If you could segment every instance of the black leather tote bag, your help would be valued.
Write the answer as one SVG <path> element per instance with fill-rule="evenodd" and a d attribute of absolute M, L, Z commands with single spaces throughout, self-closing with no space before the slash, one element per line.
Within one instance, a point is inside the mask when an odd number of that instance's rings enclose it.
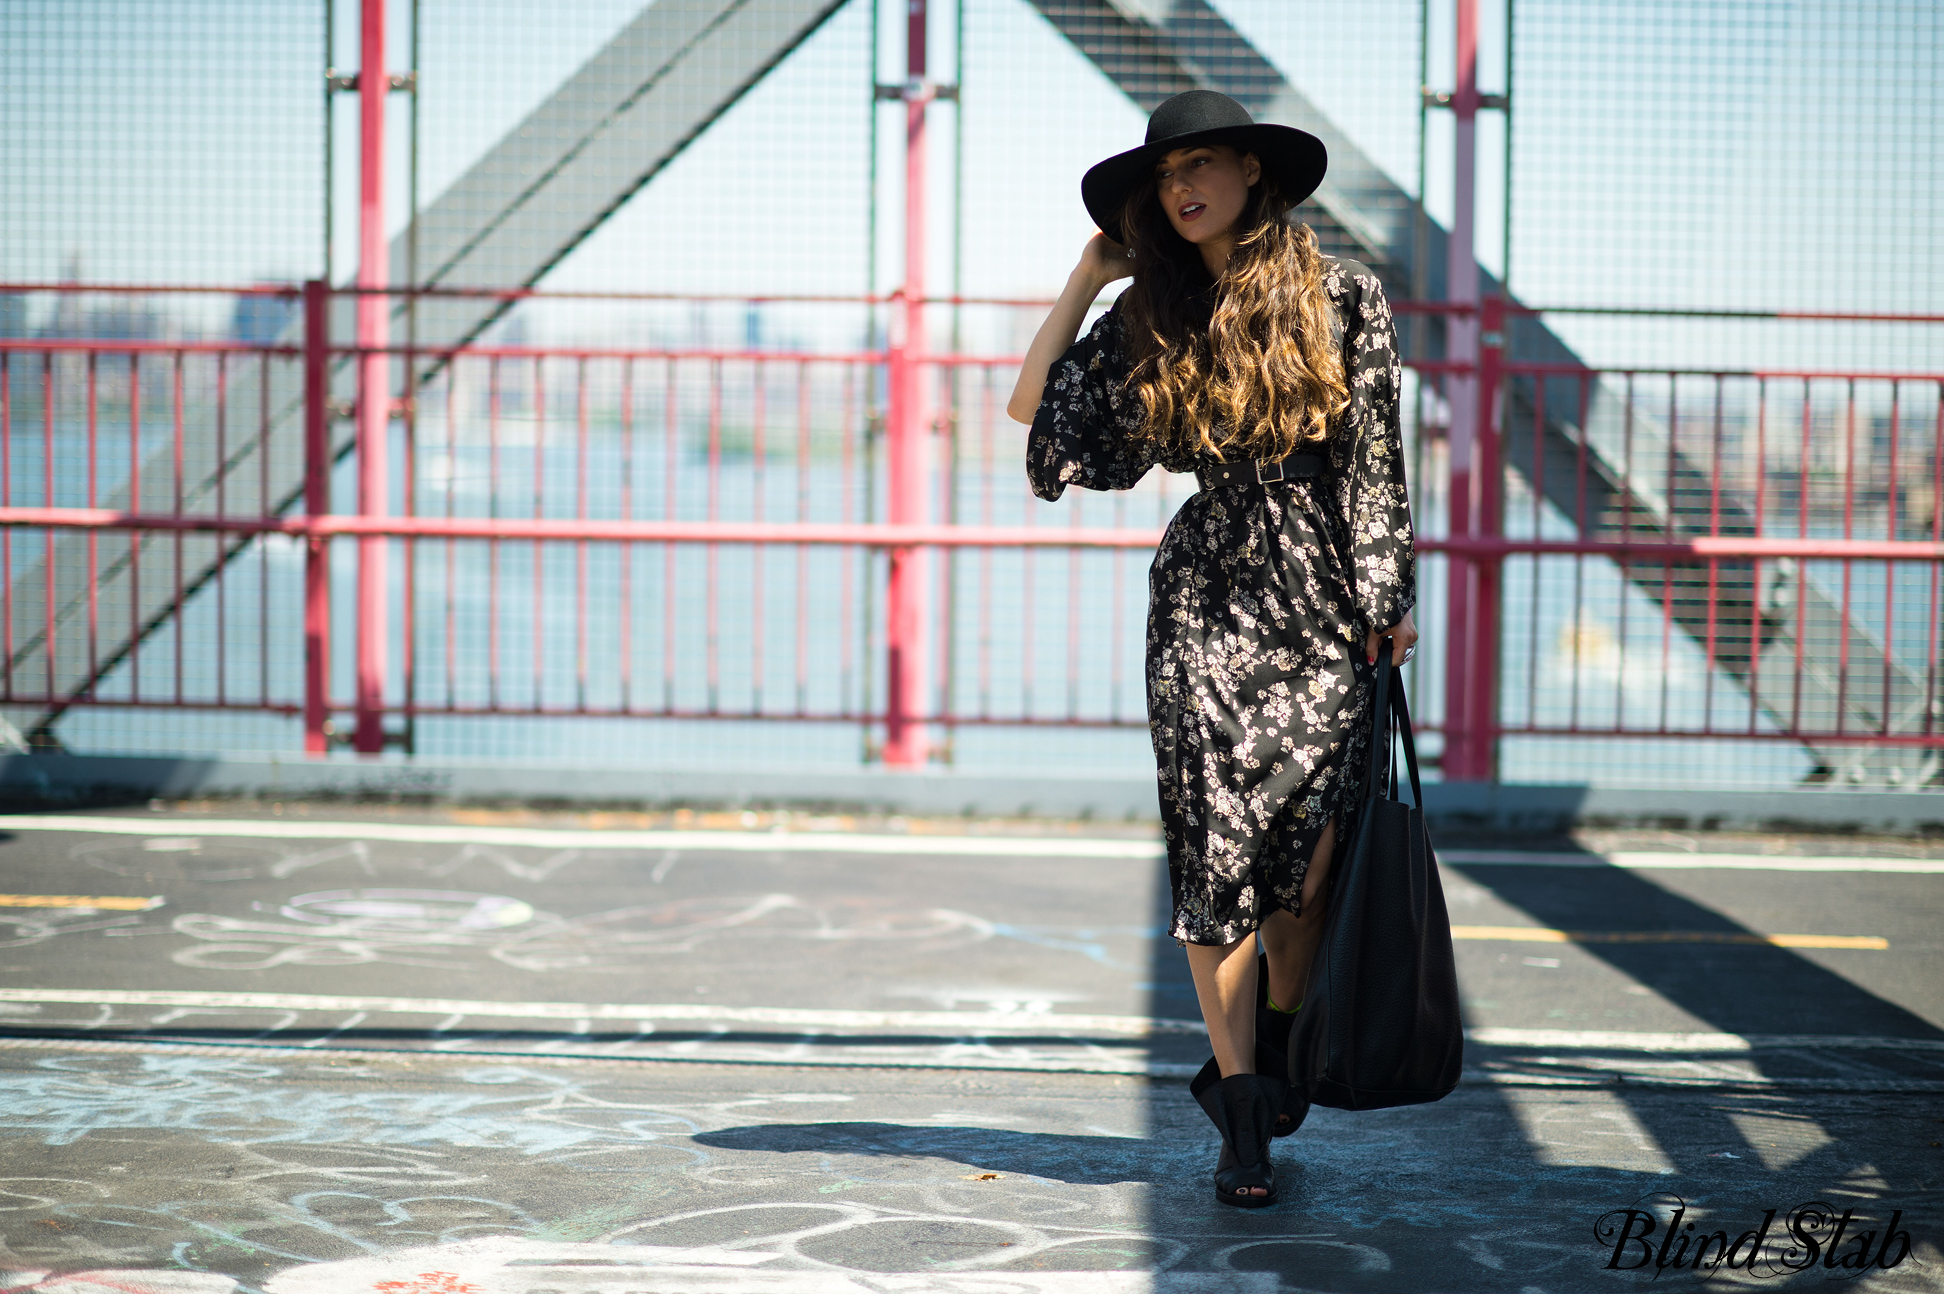
<path fill-rule="evenodd" d="M 1455 1088 L 1461 1071 L 1463 1035 L 1448 914 L 1424 820 L 1418 770 L 1406 699 L 1385 641 L 1377 670 L 1365 798 L 1349 849 L 1338 857 L 1321 942 L 1313 963 L 1303 1005 L 1294 1022 L 1288 1050 L 1290 1080 L 1306 1087 L 1312 1103 L 1352 1111 L 1437 1101 Z M 1400 737 L 1414 803 L 1401 803 L 1392 743 Z M 1388 789 L 1381 774 L 1389 766 Z"/>

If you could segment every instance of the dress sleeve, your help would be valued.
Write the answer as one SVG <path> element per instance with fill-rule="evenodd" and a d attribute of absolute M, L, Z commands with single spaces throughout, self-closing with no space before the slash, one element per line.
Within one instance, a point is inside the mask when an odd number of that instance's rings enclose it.
<path fill-rule="evenodd" d="M 1043 500 L 1058 500 L 1068 484 L 1096 490 L 1131 489 L 1155 463 L 1155 451 L 1150 440 L 1137 434 L 1141 416 L 1138 401 L 1122 391 L 1128 368 L 1121 342 L 1118 309 L 1111 309 L 1051 367 L 1042 400 L 1033 420 L 1027 447 L 1027 472 L 1032 491 Z"/>
<path fill-rule="evenodd" d="M 1379 280 L 1364 265 L 1342 261 L 1331 276 L 1342 275 L 1342 289 L 1338 299 L 1344 318 L 1344 359 L 1351 400 L 1339 441 L 1348 454 L 1341 473 L 1350 532 L 1356 608 L 1369 628 L 1382 630 L 1398 622 L 1416 603 L 1416 561 L 1400 423 L 1400 364 L 1391 312 Z"/>

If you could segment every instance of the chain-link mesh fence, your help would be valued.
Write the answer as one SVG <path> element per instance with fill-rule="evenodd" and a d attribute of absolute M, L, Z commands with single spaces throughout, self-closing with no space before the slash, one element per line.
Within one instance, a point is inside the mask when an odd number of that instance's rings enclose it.
<path fill-rule="evenodd" d="M 636 0 L 566 7 L 393 0 L 385 183 L 390 280 L 443 291 L 393 300 L 392 513 L 424 516 L 882 522 L 887 518 L 885 348 L 904 325 L 888 294 L 906 281 L 906 6 L 864 0 Z M 1938 299 L 1938 15 L 1926 5 L 1520 1 L 1481 5 L 1481 88 L 1511 100 L 1478 125 L 1478 260 L 1525 305 L 1630 308 L 1514 317 L 1506 360 L 1603 370 L 1581 398 L 1513 374 L 1506 415 L 1505 534 L 1592 536 L 1581 474 L 1657 513 L 1656 532 L 1923 538 L 1936 528 L 1936 374 L 1944 371 L 1944 325 L 1775 314 L 1917 313 Z M 1139 138 L 1147 108 L 1170 91 L 1206 84 L 1330 141 L 1332 185 L 1302 209 L 1329 249 L 1378 268 L 1394 300 L 1442 296 L 1453 187 L 1451 114 L 1424 96 L 1452 86 L 1449 4 L 934 0 L 927 30 L 924 269 L 928 351 L 982 362 L 927 367 L 932 518 L 962 525 L 1159 527 L 1190 488 L 1156 474 L 1129 495 L 1033 503 L 1018 474 L 1024 432 L 1000 412 L 1042 300 L 1059 286 L 1091 228 L 1076 194 L 1082 169 Z M 395 543 L 387 686 L 397 736 L 419 754 L 536 759 L 853 761 L 872 752 L 886 688 L 882 556 L 873 550 L 605 548 L 421 541 Z M 0 13 L 6 225 L 0 281 L 41 285 L 349 282 L 358 270 L 358 95 L 341 86 L 358 64 L 359 5 L 15 4 Z M 1837 562 L 1761 568 L 1839 619 L 1790 638 L 1780 602 L 1721 595 L 1719 569 L 1663 575 L 1602 556 L 1510 556 L 1504 572 L 1499 749 L 1503 776 L 1778 783 L 1826 773 L 1829 753 L 1785 737 L 1793 722 L 1708 627 L 1751 606 L 1798 673 L 1868 640 L 1884 673 L 1936 674 L 1934 565 Z M 295 294 L 5 291 L 8 505 L 188 507 L 289 508 L 299 487 Z M 133 647 L 93 614 L 89 704 L 13 717 L 76 750 L 289 749 L 295 741 L 294 541 L 172 539 L 148 557 L 113 535 L 67 546 L 26 530 L 10 541 L 11 631 L 37 590 L 100 586 L 148 633 Z M 964 766 L 1144 766 L 1139 646 L 1146 564 L 1139 552 L 992 549 L 931 557 L 926 686 L 942 757 Z M 1441 535 L 1448 408 L 1440 376 L 1406 379 L 1421 531 Z M 1445 562 L 1425 562 L 1422 702 L 1440 716 Z M 350 695 L 357 633 L 348 613 L 333 619 L 333 697 Z M 1442 321 L 1407 317 L 1409 354 L 1440 358 Z M 335 606 L 353 605 L 354 547 L 333 543 Z M 152 343 L 143 354 L 35 349 L 33 341 Z M 335 510 L 357 509 L 354 458 L 336 467 Z M 1752 370 L 1845 374 L 1831 379 L 1711 379 Z M 190 680 L 142 706 L 139 676 Z M 349 298 L 332 311 L 333 344 L 353 341 Z M 1851 382 L 1855 373 L 1905 373 L 1931 383 Z M 356 396 L 341 354 L 333 410 Z M 529 286 L 554 296 L 454 295 Z M 238 468 L 252 434 L 274 447 Z M 100 575 L 118 543 L 128 575 Z"/>

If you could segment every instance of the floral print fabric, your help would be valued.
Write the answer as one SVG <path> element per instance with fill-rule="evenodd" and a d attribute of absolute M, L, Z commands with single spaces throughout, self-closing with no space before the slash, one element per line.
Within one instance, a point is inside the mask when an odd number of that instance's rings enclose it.
<path fill-rule="evenodd" d="M 1223 486 L 1192 495 L 1167 527 L 1151 567 L 1146 653 L 1149 716 L 1173 891 L 1173 937 L 1187 943 L 1222 946 L 1250 934 L 1276 906 L 1297 914 L 1308 861 L 1327 823 L 1337 817 L 1339 849 L 1347 846 L 1367 758 L 1371 670 L 1362 652 L 1367 629 L 1393 626 L 1415 603 L 1415 560 L 1399 420 L 1399 365 L 1390 310 L 1376 276 L 1356 261 L 1332 260 L 1324 280 L 1344 325 L 1342 341 L 1352 401 L 1320 448 L 1329 467 L 1318 479 Z M 1117 309 L 1111 309 L 1053 367 L 1027 444 L 1027 475 L 1037 496 L 1055 501 L 1069 484 L 1096 490 L 1131 489 L 1150 468 L 1192 472 L 1196 457 L 1172 457 L 1137 436 L 1140 403 L 1122 388 L 1129 369 Z"/>

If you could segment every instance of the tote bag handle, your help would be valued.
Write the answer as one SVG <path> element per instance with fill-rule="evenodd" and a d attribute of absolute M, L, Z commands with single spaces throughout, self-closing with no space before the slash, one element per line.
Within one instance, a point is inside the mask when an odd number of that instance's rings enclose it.
<path fill-rule="evenodd" d="M 1406 695 L 1399 670 L 1392 664 L 1388 637 L 1380 647 L 1373 703 L 1371 744 L 1366 782 L 1366 802 L 1372 802 L 1387 793 L 1382 779 L 1385 759 L 1389 762 L 1388 798 L 1399 799 L 1398 762 L 1394 755 L 1394 745 L 1401 739 L 1414 805 L 1421 808 L 1423 804 L 1419 768 Z"/>
<path fill-rule="evenodd" d="M 1421 788 L 1418 762 L 1408 705 L 1407 692 L 1400 676 L 1391 699 L 1391 735 L 1401 743 L 1415 807 L 1422 809 L 1424 803 Z M 1393 754 L 1390 773 L 1390 798 L 1399 799 L 1399 791 L 1397 762 Z"/>

